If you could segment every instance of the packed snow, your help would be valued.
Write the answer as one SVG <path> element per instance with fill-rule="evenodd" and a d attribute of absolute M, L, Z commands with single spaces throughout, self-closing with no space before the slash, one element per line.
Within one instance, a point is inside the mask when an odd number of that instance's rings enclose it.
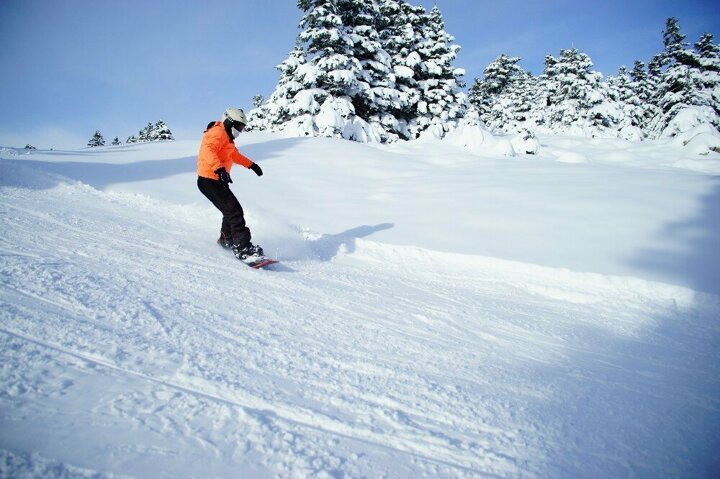
<path fill-rule="evenodd" d="M 251 270 L 215 244 L 221 216 L 195 187 L 198 140 L 139 144 L 68 151 L 0 149 L 0 356 L 0 477 L 668 477 L 712 477 L 720 467 L 720 153 L 694 149 L 710 133 L 642 142 L 566 136 L 496 137 L 470 127 L 441 141 L 430 138 L 405 143 L 363 144 L 331 138 L 292 138 L 270 133 L 246 133 L 236 141 L 241 151 L 264 168 L 263 178 L 235 166 L 232 188 L 244 207 L 254 240 L 282 262 L 265 270 Z"/>

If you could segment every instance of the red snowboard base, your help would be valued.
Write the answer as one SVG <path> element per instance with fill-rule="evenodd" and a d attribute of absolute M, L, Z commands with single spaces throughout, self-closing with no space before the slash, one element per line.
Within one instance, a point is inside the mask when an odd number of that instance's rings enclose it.
<path fill-rule="evenodd" d="M 267 266 L 274 264 L 279 263 L 279 261 L 273 259 L 267 258 L 261 258 L 256 260 L 248 262 L 242 261 L 250 267 L 254 269 L 261 269 Z"/>

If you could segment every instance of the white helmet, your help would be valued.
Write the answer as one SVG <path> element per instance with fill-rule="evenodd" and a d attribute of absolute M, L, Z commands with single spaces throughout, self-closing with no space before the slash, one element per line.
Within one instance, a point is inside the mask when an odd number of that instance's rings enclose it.
<path fill-rule="evenodd" d="M 237 122 L 241 123 L 245 125 L 247 124 L 247 120 L 245 115 L 242 109 L 232 107 L 228 107 L 223 114 L 223 120 L 228 119 L 233 122 Z"/>

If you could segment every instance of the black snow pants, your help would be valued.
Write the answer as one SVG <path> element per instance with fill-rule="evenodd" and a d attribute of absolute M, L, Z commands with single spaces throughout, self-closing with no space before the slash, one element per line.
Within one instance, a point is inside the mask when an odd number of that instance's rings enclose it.
<path fill-rule="evenodd" d="M 238 201 L 230 189 L 229 186 L 218 180 L 214 180 L 202 177 L 199 177 L 197 182 L 199 190 L 204 194 L 223 215 L 221 229 L 221 233 L 226 237 L 231 239 L 233 245 L 243 248 L 251 242 L 251 233 L 245 222 L 243 209 Z"/>

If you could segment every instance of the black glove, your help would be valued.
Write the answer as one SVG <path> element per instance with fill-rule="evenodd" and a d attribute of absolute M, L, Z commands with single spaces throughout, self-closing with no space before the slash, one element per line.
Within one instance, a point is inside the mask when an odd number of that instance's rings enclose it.
<path fill-rule="evenodd" d="M 226 185 L 233 182 L 229 174 L 224 167 L 222 167 L 214 171 L 219 177 L 219 180 Z"/>
<path fill-rule="evenodd" d="M 263 174 L 263 172 L 259 165 L 255 163 L 253 163 L 249 168 L 253 170 L 257 176 L 262 176 Z"/>

